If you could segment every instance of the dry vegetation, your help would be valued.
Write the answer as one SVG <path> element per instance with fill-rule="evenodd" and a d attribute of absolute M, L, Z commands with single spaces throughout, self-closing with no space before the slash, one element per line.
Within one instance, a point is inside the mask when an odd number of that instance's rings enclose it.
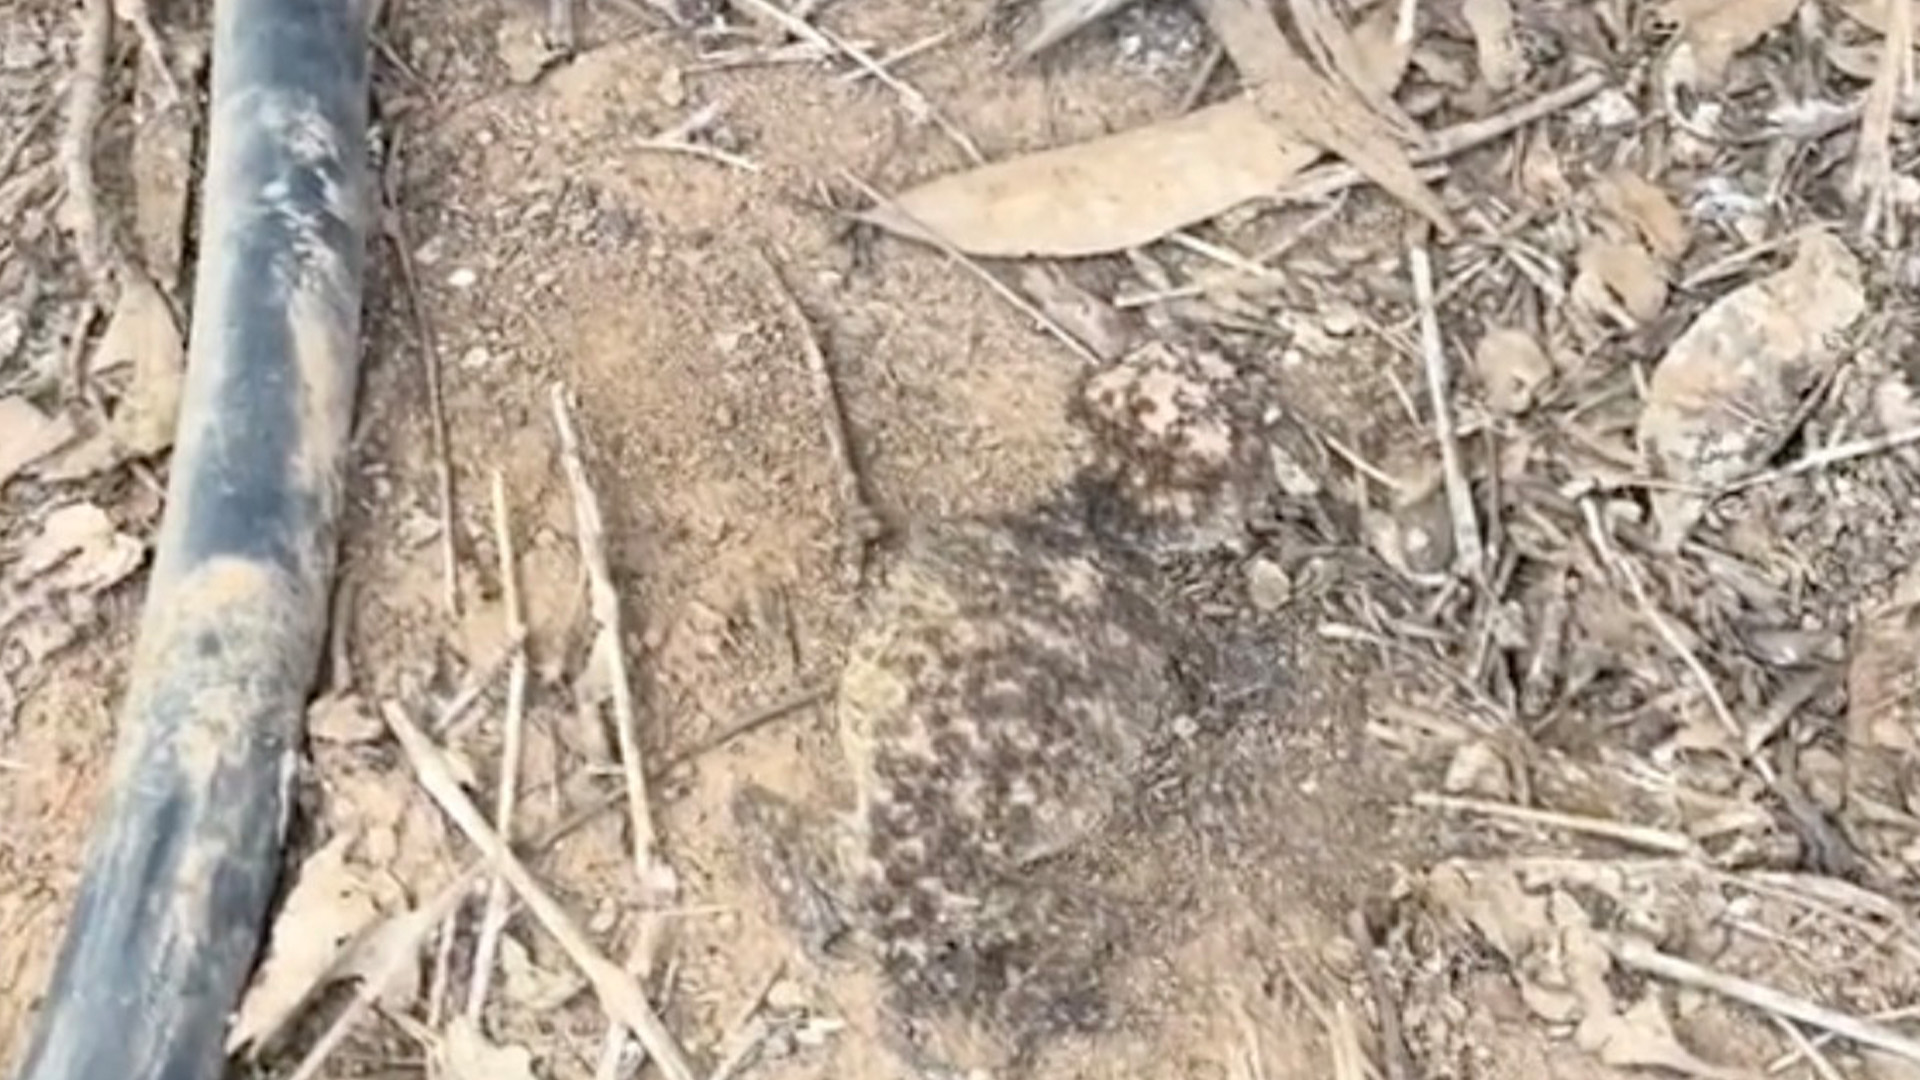
<path fill-rule="evenodd" d="M 310 716 L 301 814 L 269 950 L 232 1029 L 236 1068 L 255 1076 L 782 1077 L 898 1075 L 859 972 L 792 942 L 745 870 L 727 798 L 750 779 L 820 796 L 839 792 L 831 701 L 841 656 L 892 538 L 924 520 L 1028 508 L 1068 483 L 1087 446 L 1070 405 L 1087 375 L 1153 349 L 1193 359 L 1260 421 L 1265 490 L 1233 546 L 1162 565 L 1218 651 L 1210 702 L 1089 864 L 1092 880 L 1130 896 L 1135 928 L 1112 973 L 1122 1029 L 1065 1038 L 1020 1067 L 1042 1076 L 1499 1078 L 1660 1075 L 1908 1080 L 1920 1074 L 1920 378 L 1915 365 L 1915 13 L 1905 0 L 602 0 L 469 4 L 388 0 L 374 29 L 382 208 L 334 643 Z M 165 477 L 184 351 L 209 14 L 197 3 L 19 0 L 0 20 L 0 375 L 0 1041 L 2 1059 L 29 1031 L 99 791 Z"/>

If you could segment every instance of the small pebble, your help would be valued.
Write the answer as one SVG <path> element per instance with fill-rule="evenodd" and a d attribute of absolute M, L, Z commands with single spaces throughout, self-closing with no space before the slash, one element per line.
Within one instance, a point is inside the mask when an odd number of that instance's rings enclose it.
<path fill-rule="evenodd" d="M 461 366 L 470 370 L 484 369 L 492 363 L 493 357 L 484 346 L 474 346 L 463 353 L 460 359 Z"/>
<path fill-rule="evenodd" d="M 1284 569 L 1270 559 L 1256 558 L 1248 563 L 1246 569 L 1248 593 L 1252 604 L 1261 612 L 1270 614 L 1284 607 L 1291 598 L 1293 588 L 1291 579 Z"/>
<path fill-rule="evenodd" d="M 477 272 L 470 268 L 463 267 L 454 270 L 447 278 L 447 282 L 452 288 L 464 290 L 476 285 L 478 278 Z"/>
<path fill-rule="evenodd" d="M 808 996 L 805 989 L 793 980 L 783 978 L 774 982 L 767 992 L 765 1002 L 769 1009 L 785 1012 L 803 1009 L 808 1005 Z"/>

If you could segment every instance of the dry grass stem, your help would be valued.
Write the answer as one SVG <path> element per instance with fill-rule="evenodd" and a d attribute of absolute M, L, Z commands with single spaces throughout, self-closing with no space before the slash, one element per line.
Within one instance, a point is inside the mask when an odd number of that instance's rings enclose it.
<path fill-rule="evenodd" d="M 1611 840 L 1634 847 L 1669 855 L 1688 856 L 1696 854 L 1698 849 L 1691 839 L 1680 833 L 1651 827 L 1634 825 L 1606 819 L 1519 806 L 1495 801 L 1420 792 L 1413 795 L 1413 804 L 1421 808 L 1478 815 L 1506 820 L 1522 825 L 1559 830 Z"/>
<path fill-rule="evenodd" d="M 901 220 L 910 224 L 923 237 L 960 266 L 1090 364 L 1098 366 L 1103 363 L 1097 352 L 1026 298 L 1011 288 L 977 262 L 963 253 L 934 229 L 882 194 L 860 177 L 848 171 L 843 171 L 842 175 L 877 205 L 883 205 Z"/>
<path fill-rule="evenodd" d="M 561 456 L 573 499 L 580 557 L 588 575 L 590 609 L 598 630 L 592 656 L 609 667 L 606 673 L 612 700 L 618 752 L 628 794 L 630 823 L 636 869 L 644 886 L 651 887 L 659 878 L 660 863 L 637 727 L 636 711 L 626 662 L 623 625 L 618 594 L 613 583 L 605 545 L 604 521 L 597 496 L 588 478 L 579 439 L 564 388 L 555 386 L 552 392 L 552 413 L 561 444 Z"/>
<path fill-rule="evenodd" d="M 492 523 L 498 551 L 500 583 L 510 637 L 520 643 L 512 650 L 494 824 L 503 836 L 512 838 L 524 737 L 524 716 L 529 667 L 525 644 L 527 629 L 519 585 L 516 552 L 511 529 L 504 476 L 495 468 L 491 478 Z M 481 1024 L 500 937 L 511 913 L 507 884 L 497 874 L 492 878 L 476 944 L 465 1014 L 478 1029 Z"/>
<path fill-rule="evenodd" d="M 696 1080 L 696 1072 L 635 979 L 601 952 L 578 924 L 514 854 L 465 793 L 442 751 L 400 706 L 390 705 L 381 712 L 414 768 L 422 787 L 485 857 L 493 870 L 506 880 L 529 911 L 582 972 L 609 1013 L 631 1028 L 669 1080 Z"/>
<path fill-rule="evenodd" d="M 1920 1063 L 1920 1040 L 1911 1039 L 1881 1024 L 1832 1009 L 1793 996 L 1769 986 L 1733 976 L 1663 952 L 1638 940 L 1616 937 L 1607 943 L 1615 960 L 1626 967 L 1681 985 L 1712 992 L 1770 1014 L 1819 1028 L 1864 1046 L 1872 1047 L 1914 1063 Z"/>
<path fill-rule="evenodd" d="M 1415 244 L 1408 248 L 1408 261 L 1419 318 L 1420 352 L 1429 395 L 1435 438 L 1440 447 L 1448 508 L 1454 535 L 1457 567 L 1474 580 L 1484 580 L 1486 571 L 1484 550 L 1472 490 L 1462 459 L 1451 408 L 1451 374 L 1439 328 L 1430 258 L 1425 245 Z"/>

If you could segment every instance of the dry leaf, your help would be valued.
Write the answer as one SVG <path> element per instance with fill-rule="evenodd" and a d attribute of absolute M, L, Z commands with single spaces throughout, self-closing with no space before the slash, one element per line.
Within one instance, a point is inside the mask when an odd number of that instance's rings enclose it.
<path fill-rule="evenodd" d="M 1572 298 L 1590 311 L 1611 315 L 1630 327 L 1647 322 L 1658 316 L 1664 306 L 1668 291 L 1667 270 L 1646 248 L 1636 241 L 1594 236 L 1588 238 L 1579 255 L 1577 275 L 1572 287 Z"/>
<path fill-rule="evenodd" d="M 1263 0 L 1196 0 L 1210 27 L 1230 56 L 1263 115 L 1282 141 L 1304 140 L 1342 159 L 1411 209 L 1425 217 L 1447 238 L 1457 234 L 1457 226 L 1439 198 L 1426 185 L 1410 161 L 1404 142 L 1417 134 L 1417 129 L 1397 130 L 1337 84 L 1317 73 L 1293 48 Z"/>
<path fill-rule="evenodd" d="M 386 732 L 385 724 L 370 711 L 358 693 L 327 694 L 314 700 L 307 710 L 307 734 L 311 740 L 342 745 L 362 745 L 378 741 Z"/>
<path fill-rule="evenodd" d="M 1554 366 L 1532 334 L 1517 328 L 1496 326 L 1488 328 L 1478 344 L 1474 354 L 1474 366 L 1489 406 L 1496 411 L 1512 415 L 1524 412 L 1534 404 L 1537 391 L 1555 374 Z"/>
<path fill-rule="evenodd" d="M 859 216 L 865 221 L 911 239 L 948 245 L 971 255 L 1002 258 L 1092 256 L 1138 247 L 1273 192 L 1331 148 L 1401 199 L 1451 229 L 1450 219 L 1377 118 L 1304 64 L 1279 36 L 1280 65 L 1308 80 L 1306 91 L 1271 85 L 1271 76 L 1243 76 L 1255 93 L 1159 122 L 1083 142 L 1024 155 L 930 180 Z M 1403 46 L 1379 44 L 1383 30 L 1372 19 L 1355 32 L 1367 79 L 1390 91 L 1406 68 Z M 1317 104 L 1310 120 L 1292 100 L 1303 95 Z M 1271 39 L 1254 50 L 1272 60 Z M 1280 33 L 1265 15 L 1271 34 Z"/>
<path fill-rule="evenodd" d="M 291 1020 L 312 994 L 338 977 L 337 964 L 348 942 L 374 924 L 379 915 L 372 891 L 362 875 L 347 864 L 346 855 L 356 838 L 351 832 L 338 834 L 305 861 L 273 926 L 268 954 L 240 1006 L 226 1041 L 229 1053 L 244 1047 L 264 1046 Z"/>
<path fill-rule="evenodd" d="M 154 283 L 142 274 L 126 273 L 116 307 L 95 353 L 91 369 L 102 373 L 127 363 L 133 366 L 132 378 L 112 420 L 113 440 L 122 454 L 144 458 L 168 449 L 172 442 L 184 378 L 185 346 L 168 304 Z"/>
<path fill-rule="evenodd" d="M 503 977 L 501 989 L 503 998 L 536 1014 L 542 1014 L 561 1007 L 588 987 L 587 980 L 571 967 L 555 970 L 540 967 L 533 959 L 526 946 L 510 934 L 502 934 L 499 943 L 499 961 Z"/>
<path fill-rule="evenodd" d="M 1723 81 L 1732 58 L 1791 17 L 1798 8 L 1800 0 L 1668 0 L 1661 10 L 1665 18 L 1678 25 L 1683 41 L 1674 58 L 1675 70 L 1689 70 L 1694 78 L 1686 80 L 1704 86 L 1717 86 Z"/>
<path fill-rule="evenodd" d="M 1723 486 L 1761 466 L 1778 448 L 1804 395 L 1833 368 L 1843 336 L 1866 309 L 1861 266 L 1845 245 L 1831 234 L 1818 230 L 1802 233 L 1795 262 L 1781 271 L 1738 288 L 1712 305 L 1675 341 L 1653 373 L 1638 431 L 1640 445 L 1663 476 L 1707 489 Z M 1704 499 L 1689 493 L 1664 490 L 1654 492 L 1652 501 L 1666 543 L 1677 546 L 1704 508 Z"/>
<path fill-rule="evenodd" d="M 1089 25 L 1127 6 L 1133 0 L 1038 0 L 1032 28 L 1018 50 L 1020 59 L 1029 58 L 1051 47 Z"/>
<path fill-rule="evenodd" d="M 1319 148 L 1305 141 L 1282 138 L 1269 126 L 1252 99 L 1242 97 L 1165 121 L 1075 144 L 1029 154 L 928 181 L 861 215 L 864 220 L 912 239 L 945 242 L 966 253 L 986 257 L 1089 256 L 1145 245 L 1171 232 L 1208 219 L 1249 200 L 1267 196 L 1322 155 Z"/>
<path fill-rule="evenodd" d="M 1494 91 L 1504 91 L 1518 85 L 1526 76 L 1526 65 L 1514 33 L 1514 14 L 1510 0 L 1463 0 L 1462 13 L 1474 37 L 1480 73 L 1487 85 Z"/>
<path fill-rule="evenodd" d="M 0 396 L 0 488 L 27 466 L 58 450 L 74 437 L 75 431 L 70 420 L 63 415 L 48 416 L 20 395 Z"/>
<path fill-rule="evenodd" d="M 1411 41 L 1399 42 L 1397 33 L 1398 13 L 1397 5 L 1381 5 L 1374 13 L 1365 51 L 1361 48 L 1357 31 L 1350 30 L 1325 0 L 1289 0 L 1296 25 L 1321 69 L 1350 86 L 1376 115 L 1403 136 L 1417 135 L 1421 129 L 1392 98 L 1411 54 Z"/>
<path fill-rule="evenodd" d="M 105 511 L 92 503 L 76 503 L 57 508 L 46 515 L 37 534 L 27 542 L 20 554 L 18 572 L 25 581 L 40 579 L 43 586 L 55 592 L 95 593 L 117 584 L 138 569 L 144 556 L 144 545 L 136 538 L 119 531 Z"/>
<path fill-rule="evenodd" d="M 1398 10 L 1396 5 L 1382 4 L 1351 29 L 1351 36 L 1357 66 L 1352 77 L 1362 92 L 1390 96 L 1397 91 L 1412 63 L 1415 42 L 1411 39 L 1402 39 L 1399 34 Z"/>
<path fill-rule="evenodd" d="M 448 1080 L 536 1080 L 531 1051 L 521 1046 L 495 1046 L 462 1014 L 453 1018 L 435 1049 L 441 1075 Z"/>
<path fill-rule="evenodd" d="M 1886 0 L 1830 0 L 1841 13 L 1866 28 L 1883 36 L 1888 32 L 1890 6 Z M 1913 7 L 1915 24 L 1920 26 L 1920 0 L 1915 0 Z"/>
<path fill-rule="evenodd" d="M 1549 944 L 1554 936 L 1546 898 L 1526 891 L 1508 867 L 1450 859 L 1428 872 L 1423 889 L 1425 902 L 1476 930 L 1497 953 L 1516 966 L 1523 957 Z"/>
<path fill-rule="evenodd" d="M 1617 169 L 1601 177 L 1596 185 L 1596 193 L 1601 208 L 1624 225 L 1631 227 L 1644 244 L 1658 257 L 1671 264 L 1683 257 L 1690 243 L 1690 235 L 1684 214 L 1659 186 L 1627 169 Z"/>
<path fill-rule="evenodd" d="M 1612 980 L 1614 963 L 1604 938 L 1574 894 L 1576 888 L 1606 896 L 1616 908 L 1624 906 L 1613 864 L 1556 862 L 1562 873 L 1546 872 L 1546 881 L 1529 881 L 1523 864 L 1448 862 L 1427 875 L 1426 902 L 1476 928 L 1511 964 L 1524 1002 L 1538 1014 L 1557 1023 L 1573 1023 L 1575 1043 L 1613 1068 L 1662 1068 L 1707 1080 L 1728 1080 L 1746 1075 L 1702 1060 L 1679 1043 L 1657 995 L 1647 995 L 1624 1010 L 1615 999 Z"/>

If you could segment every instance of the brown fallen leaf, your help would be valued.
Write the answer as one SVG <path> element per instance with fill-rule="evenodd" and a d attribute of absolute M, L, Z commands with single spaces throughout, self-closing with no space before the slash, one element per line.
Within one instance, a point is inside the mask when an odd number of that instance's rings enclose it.
<path fill-rule="evenodd" d="M 1686 81 L 1709 88 L 1723 82 L 1732 58 L 1787 21 L 1798 8 L 1801 0 L 1670 0 L 1660 8 L 1663 16 L 1678 26 L 1683 40 L 1674 57 L 1674 71 L 1688 73 Z"/>
<path fill-rule="evenodd" d="M 535 961 L 526 946 L 509 933 L 501 936 L 499 957 L 503 978 L 501 991 L 504 999 L 533 1013 L 543 1014 L 559 1008 L 589 988 L 587 980 L 571 967 L 554 970 L 541 967 Z"/>
<path fill-rule="evenodd" d="M 1610 316 L 1632 328 L 1656 318 L 1664 307 L 1669 287 L 1666 268 L 1638 241 L 1596 235 L 1588 238 L 1580 251 L 1576 276 L 1570 292 L 1575 302 L 1594 314 Z"/>
<path fill-rule="evenodd" d="M 372 888 L 362 874 L 347 863 L 347 855 L 358 836 L 341 832 L 305 860 L 273 926 L 267 956 L 240 1005 L 226 1040 L 228 1052 L 268 1045 L 316 991 L 336 979 L 339 962 L 349 942 L 374 925 L 380 914 Z"/>
<path fill-rule="evenodd" d="M 1316 72 L 1293 48 L 1263 0 L 1195 0 L 1213 32 L 1232 59 L 1250 93 L 1276 134 L 1286 141 L 1304 140 L 1345 161 L 1415 212 L 1427 218 L 1446 237 L 1457 235 L 1457 226 L 1439 198 L 1426 186 L 1411 161 L 1404 143 L 1418 132 L 1397 131 L 1348 91 Z"/>
<path fill-rule="evenodd" d="M 39 530 L 22 548 L 15 571 L 21 581 L 38 583 L 55 592 L 95 593 L 111 587 L 135 572 L 144 557 L 144 546 L 138 539 L 119 531 L 105 511 L 91 503 L 81 502 L 60 507 L 46 514 Z"/>
<path fill-rule="evenodd" d="M 1890 27 L 1890 4 L 1885 0 L 1828 0 L 1832 5 L 1848 18 L 1877 34 L 1884 36 Z M 1915 23 L 1920 25 L 1920 0 L 1911 0 Z"/>
<path fill-rule="evenodd" d="M 1303 140 L 1288 140 L 1275 133 L 1251 98 L 1241 97 L 1161 122 L 940 177 L 911 189 L 860 216 L 863 220 L 912 239 L 947 242 L 960 251 L 982 257 L 1075 257 L 1102 254 L 1151 243 L 1171 232 L 1208 219 L 1249 200 L 1266 196 L 1321 156 L 1320 148 Z"/>
<path fill-rule="evenodd" d="M 1505 91 L 1519 85 L 1527 73 L 1525 58 L 1521 52 L 1514 31 L 1514 13 L 1510 0 L 1463 0 L 1462 15 L 1474 37 L 1480 75 L 1489 88 L 1497 92 Z"/>
<path fill-rule="evenodd" d="M 1690 234 L 1684 214 L 1662 188 L 1632 171 L 1624 168 L 1614 170 L 1600 177 L 1595 186 L 1596 196 L 1601 209 L 1632 230 L 1659 259 L 1671 264 L 1683 257 L 1690 243 Z"/>
<path fill-rule="evenodd" d="M 308 738 L 315 741 L 340 745 L 362 745 L 378 741 L 384 735 L 385 726 L 357 693 L 347 692 L 317 697 L 308 708 L 306 727 Z"/>
<path fill-rule="evenodd" d="M 0 396 L 0 488 L 29 466 L 62 448 L 74 438 L 76 433 L 72 422 L 63 414 L 47 415 L 21 395 Z"/>
<path fill-rule="evenodd" d="M 1325 0 L 1288 0 L 1297 29 L 1323 71 L 1357 93 L 1361 100 L 1403 139 L 1418 137 L 1421 128 L 1392 98 L 1411 53 L 1411 41 L 1401 42 L 1397 33 L 1398 5 L 1380 5 L 1368 26 L 1365 50 L 1361 47 L 1360 28 L 1350 29 Z"/>
<path fill-rule="evenodd" d="M 1781 271 L 1738 288 L 1713 304 L 1675 341 L 1653 373 L 1638 430 L 1639 444 L 1662 476 L 1704 488 L 1719 488 L 1748 474 L 1779 450 L 1802 398 L 1837 362 L 1843 336 L 1865 310 L 1862 266 L 1844 244 L 1826 231 L 1812 230 L 1800 235 L 1795 261 Z M 1705 498 L 1686 491 L 1654 491 L 1652 501 L 1665 544 L 1677 546 L 1705 508 Z"/>
<path fill-rule="evenodd" d="M 1120 10 L 1134 0 L 1039 0 L 1033 18 L 1033 25 L 1018 50 L 1018 57 L 1023 60 L 1043 52 L 1095 22 Z"/>
<path fill-rule="evenodd" d="M 126 457 L 149 457 L 171 447 L 184 380 L 185 346 L 168 303 L 156 285 L 141 272 L 124 273 L 119 298 L 90 366 L 97 374 L 131 363 L 132 377 L 113 417 L 111 435 L 118 453 Z"/>
<path fill-rule="evenodd" d="M 1478 930 L 1509 962 L 1519 985 L 1520 997 L 1541 1019 L 1573 1026 L 1573 1042 L 1611 1068 L 1658 1068 L 1705 1080 L 1749 1080 L 1746 1073 L 1706 1061 L 1686 1048 L 1677 1037 L 1657 995 L 1648 995 L 1625 1007 L 1615 998 L 1612 956 L 1593 918 L 1575 897 L 1575 888 L 1621 903 L 1612 889 L 1612 863 L 1557 860 L 1564 873 L 1529 871 L 1523 863 L 1453 861 L 1443 864 L 1428 875 L 1423 896 L 1428 904 Z"/>
<path fill-rule="evenodd" d="M 1390 96 L 1398 90 L 1413 62 L 1415 40 L 1410 38 L 1404 39 L 1400 36 L 1397 5 L 1382 4 L 1352 28 L 1351 35 L 1357 59 L 1355 76 L 1362 91 Z"/>
<path fill-rule="evenodd" d="M 1489 407 L 1502 414 L 1517 415 L 1532 407 L 1538 391 L 1555 373 L 1554 365 L 1533 335 L 1514 327 L 1490 326 L 1482 337 L 1474 352 L 1474 367 Z"/>

